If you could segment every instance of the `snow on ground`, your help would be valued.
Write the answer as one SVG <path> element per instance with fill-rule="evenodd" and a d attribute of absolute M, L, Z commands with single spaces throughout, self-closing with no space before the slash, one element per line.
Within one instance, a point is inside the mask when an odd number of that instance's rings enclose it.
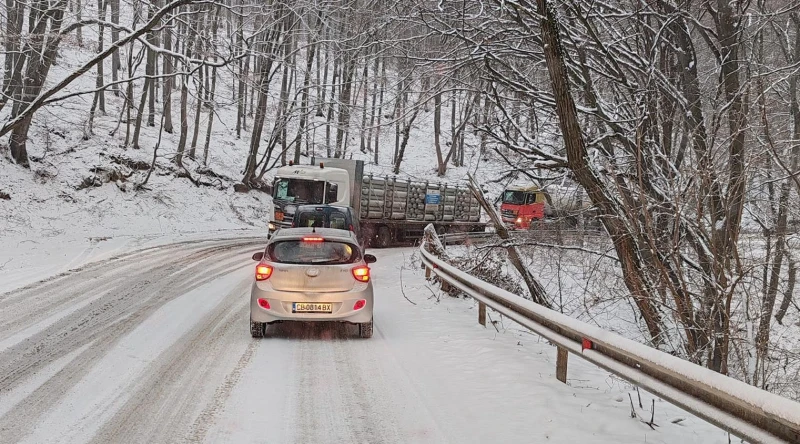
<path fill-rule="evenodd" d="M 497 331 L 478 327 L 472 301 L 431 296 L 418 269 L 403 270 L 403 288 L 397 283 L 406 250 L 380 251 L 374 274 L 377 291 L 376 337 L 369 341 L 348 341 L 346 330 L 277 328 L 270 340 L 252 342 L 246 330 L 246 282 L 250 272 L 230 270 L 250 263 L 243 251 L 243 260 L 225 257 L 215 277 L 186 292 L 178 288 L 198 277 L 185 272 L 194 265 L 187 256 L 197 251 L 185 246 L 133 254 L 143 262 L 112 259 L 135 250 L 182 241 L 263 235 L 271 212 L 271 199 L 261 192 L 235 193 L 231 186 L 241 178 L 250 132 L 235 138 L 235 107 L 225 103 L 217 107 L 208 166 L 223 179 L 203 178 L 210 185 L 197 187 L 185 178 L 176 178 L 172 161 L 179 134 L 163 134 L 159 143 L 158 128 L 143 127 L 139 150 L 123 148 L 124 126 L 116 128 L 121 100 L 108 93 L 108 114 L 97 116 L 93 137 L 83 140 L 91 96 L 77 97 L 38 112 L 30 136 L 31 170 L 23 170 L 0 157 L 0 191 L 10 194 L 10 200 L 0 199 L 0 303 L 12 304 L 7 292 L 59 274 L 84 267 L 94 273 L 81 282 L 86 270 L 69 273 L 73 288 L 46 288 L 45 295 L 64 304 L 27 314 L 32 318 L 21 323 L 6 308 L 0 318 L 7 326 L 0 334 L 0 368 L 3 354 L 34 343 L 63 347 L 44 358 L 8 392 L 0 387 L 0 443 L 8 428 L 31 442 L 86 441 L 108 442 L 125 435 L 140 441 L 249 442 L 263 441 L 326 442 L 358 441 L 405 442 L 671 442 L 728 442 L 724 433 L 657 399 L 655 432 L 638 419 L 649 416 L 647 394 L 635 419 L 630 418 L 629 386 L 598 369 L 573 358 L 567 386 L 554 381 L 554 348 L 510 324 Z M 471 171 L 483 182 L 501 177 L 510 168 L 490 155 L 476 155 L 477 139 L 469 136 L 466 167 L 449 167 L 446 178 L 435 177 L 436 159 L 432 141 L 432 111 L 424 111 L 417 119 L 402 166 L 402 176 L 414 179 L 460 181 Z M 63 77 L 91 54 L 66 43 L 48 83 Z M 374 174 L 390 174 L 394 128 L 383 129 L 379 165 L 366 166 Z M 135 190 L 146 172 L 132 171 L 113 158 L 150 163 L 156 144 L 160 143 L 157 166 L 145 189 Z M 93 167 L 130 173 L 128 180 L 80 189 L 82 182 L 100 175 Z M 63 344 L 48 329 L 55 324 L 65 332 L 95 325 L 94 335 Z M 352 130 L 347 155 L 370 162 L 374 154 L 358 152 L 359 132 Z M 123 328 L 109 318 L 83 320 L 82 315 L 98 310 L 115 309 Z M 151 303 L 133 315 L 118 305 L 141 296 Z M 92 89 L 95 77 L 90 72 L 64 92 Z M 324 126 L 316 130 L 315 154 L 324 155 Z M 122 286 L 150 288 L 150 279 L 160 285 L 150 293 L 124 292 Z M 223 74 L 216 93 L 223 98 L 230 81 Z M 208 114 L 202 113 L 200 153 Z M 187 161 L 188 170 L 196 175 L 197 162 Z M 503 184 L 486 185 L 496 195 Z M 218 264 L 207 258 L 198 262 L 210 267 Z M 272 116 L 276 100 L 271 98 L 268 111 Z M 107 261 L 92 268 L 87 263 Z"/>
<path fill-rule="evenodd" d="M 280 325 L 269 328 L 268 338 L 253 341 L 247 328 L 248 293 L 252 275 L 251 253 L 261 242 L 230 240 L 152 250 L 117 259 L 1 297 L 0 368 L 6 376 L 0 379 L 0 443 L 13 442 L 305 442 L 465 443 L 492 442 L 621 443 L 728 442 L 727 434 L 656 398 L 654 431 L 647 424 L 652 396 L 642 392 L 642 409 L 632 388 L 603 371 L 572 356 L 567 385 L 555 380 L 555 348 L 499 318 L 498 330 L 478 326 L 474 301 L 438 295 L 438 289 L 428 289 L 421 269 L 407 261 L 413 249 L 375 250 L 379 260 L 373 267 L 376 302 L 376 334 L 371 340 L 356 339 L 355 328 L 331 325 Z M 88 310 L 70 311 L 80 301 L 90 304 Z M 41 294 L 48 294 L 48 304 L 37 308 Z M 630 392 L 637 418 L 631 418 Z"/>

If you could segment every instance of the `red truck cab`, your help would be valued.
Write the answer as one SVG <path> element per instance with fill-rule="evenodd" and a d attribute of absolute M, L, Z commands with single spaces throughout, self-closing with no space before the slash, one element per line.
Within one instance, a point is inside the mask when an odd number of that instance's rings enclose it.
<path fill-rule="evenodd" d="M 529 229 L 532 221 L 544 219 L 545 215 L 545 195 L 536 186 L 529 187 L 509 187 L 505 189 L 502 196 L 501 211 L 501 216 L 504 223 L 515 229 Z"/>

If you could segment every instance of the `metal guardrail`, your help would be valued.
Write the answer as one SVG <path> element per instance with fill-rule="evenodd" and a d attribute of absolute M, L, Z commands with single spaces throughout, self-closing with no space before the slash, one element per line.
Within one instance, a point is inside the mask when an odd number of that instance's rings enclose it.
<path fill-rule="evenodd" d="M 580 237 L 590 239 L 603 238 L 608 236 L 603 231 L 585 230 L 537 230 L 533 231 L 525 230 L 513 230 L 508 232 L 512 238 L 517 239 L 523 244 L 527 241 L 537 236 L 550 236 L 557 239 L 561 238 Z M 455 232 L 451 233 L 442 234 L 438 236 L 443 245 L 450 245 L 462 243 L 468 240 L 478 242 L 494 239 L 500 240 L 496 232 Z"/>
<path fill-rule="evenodd" d="M 480 280 L 448 264 L 428 252 L 424 241 L 420 249 L 427 276 L 433 271 L 441 280 L 443 286 L 450 285 L 479 301 L 479 321 L 485 326 L 485 311 L 487 306 L 542 336 L 558 346 L 556 375 L 559 380 L 566 383 L 567 357 L 569 352 L 595 364 L 620 377 L 655 394 L 721 428 L 750 442 L 765 443 L 800 443 L 800 404 L 671 355 L 551 310 Z"/>
<path fill-rule="evenodd" d="M 497 238 L 497 233 L 493 232 L 464 232 L 462 233 L 450 233 L 439 235 L 439 237 L 443 245 L 450 245 L 462 243 L 468 240 L 473 241 L 479 241 Z"/>

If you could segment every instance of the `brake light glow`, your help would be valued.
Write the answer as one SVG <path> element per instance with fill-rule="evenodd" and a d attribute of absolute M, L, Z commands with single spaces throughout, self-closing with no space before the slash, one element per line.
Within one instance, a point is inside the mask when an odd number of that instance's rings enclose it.
<path fill-rule="evenodd" d="M 265 264 L 259 264 L 256 268 L 256 281 L 263 281 L 269 279 L 269 278 L 273 272 L 273 267 Z"/>
<path fill-rule="evenodd" d="M 285 213 L 276 211 L 275 213 L 275 217 L 276 221 L 283 221 L 284 217 L 284 214 Z"/>
<path fill-rule="evenodd" d="M 320 237 L 303 237 L 302 240 L 304 242 L 323 242 L 324 240 L 324 238 Z"/>
<path fill-rule="evenodd" d="M 363 299 L 355 302 L 353 309 L 354 311 L 359 310 L 365 307 L 366 305 L 366 300 L 364 300 Z"/>
<path fill-rule="evenodd" d="M 257 301 L 260 307 L 261 307 L 268 310 L 271 308 L 268 300 L 267 299 L 259 298 Z"/>
<path fill-rule="evenodd" d="M 370 271 L 369 267 L 365 266 L 361 266 L 359 267 L 353 268 L 352 273 L 355 279 L 360 282 L 369 282 L 370 278 Z"/>

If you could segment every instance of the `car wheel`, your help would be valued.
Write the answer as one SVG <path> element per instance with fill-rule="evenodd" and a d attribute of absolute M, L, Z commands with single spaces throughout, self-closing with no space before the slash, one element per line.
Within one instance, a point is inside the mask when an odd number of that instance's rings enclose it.
<path fill-rule="evenodd" d="M 371 322 L 363 323 L 359 324 L 359 333 L 361 338 L 371 338 L 373 334 L 373 321 L 369 321 Z"/>
<path fill-rule="evenodd" d="M 376 246 L 379 248 L 386 248 L 390 246 L 392 241 L 391 236 L 391 232 L 389 228 L 385 226 L 380 226 L 377 232 L 377 236 Z"/>
<path fill-rule="evenodd" d="M 260 322 L 258 322 L 250 321 L 250 326 L 251 336 L 254 338 L 260 338 L 264 337 L 265 328 L 265 324 Z"/>

